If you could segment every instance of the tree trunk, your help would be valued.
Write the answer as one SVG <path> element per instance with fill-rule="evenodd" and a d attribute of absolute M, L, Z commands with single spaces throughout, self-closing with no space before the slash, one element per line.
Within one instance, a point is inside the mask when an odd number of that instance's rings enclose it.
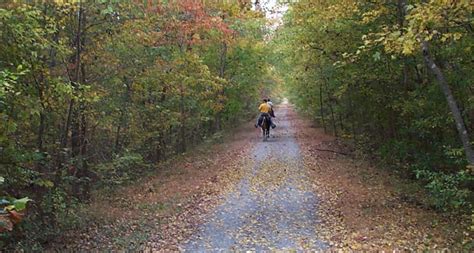
<path fill-rule="evenodd" d="M 75 42 L 76 51 L 73 60 L 74 72 L 71 80 L 76 90 L 79 90 L 78 84 L 79 82 L 81 71 L 80 64 L 81 66 L 82 42 L 82 35 L 83 15 L 84 11 L 82 7 L 81 2 L 79 2 L 78 19 L 77 29 L 76 33 Z M 75 157 L 79 156 L 80 152 L 80 119 L 79 108 L 81 107 L 80 102 L 77 107 L 72 107 L 71 130 L 71 144 L 72 156 Z"/>
<path fill-rule="evenodd" d="M 128 109 L 131 102 L 132 96 L 132 81 L 130 80 L 125 76 L 124 78 L 123 76 L 123 82 L 125 85 L 125 92 L 123 98 L 122 104 L 120 110 L 120 116 L 117 124 L 117 128 L 115 140 L 115 144 L 114 151 L 115 153 L 119 153 L 121 150 L 123 145 L 127 145 L 123 143 L 127 140 L 127 134 L 129 126 L 129 118 L 128 120 L 129 113 L 129 109 Z M 124 138 L 121 138 L 121 133 L 122 129 L 123 131 Z"/>
<path fill-rule="evenodd" d="M 117 155 L 120 151 L 120 138 L 121 124 L 119 123 L 117 127 L 116 133 L 115 136 L 114 149 L 114 151 Z"/>
<path fill-rule="evenodd" d="M 82 179 L 89 176 L 87 157 L 87 140 L 86 136 L 87 132 L 87 120 L 85 114 L 85 105 L 83 101 L 78 101 L 77 106 L 72 108 L 71 127 L 71 145 L 72 157 L 74 157 L 74 167 L 71 174 L 79 179 Z M 85 67 L 82 63 L 82 59 L 81 58 L 83 50 L 85 46 L 85 38 L 84 29 L 86 20 L 84 8 L 79 0 L 78 21 L 75 42 L 76 52 L 73 60 L 74 72 L 71 80 L 78 92 L 81 92 L 79 85 L 81 83 L 86 83 L 86 78 Z M 73 194 L 80 199 L 84 200 L 89 198 L 89 184 L 87 180 L 82 180 L 73 184 Z"/>
<path fill-rule="evenodd" d="M 323 126 L 324 132 L 326 133 L 327 131 L 326 127 L 324 111 L 323 105 L 323 88 L 322 83 L 319 88 L 319 92 L 320 108 L 321 119 Z"/>
<path fill-rule="evenodd" d="M 220 78 L 224 78 L 226 65 L 227 47 L 227 43 L 224 41 L 222 44 L 222 49 L 220 55 L 219 75 Z M 216 116 L 215 123 L 216 126 L 215 127 L 217 131 L 218 131 L 222 129 L 222 116 L 221 112 L 218 112 Z M 219 93 L 220 96 L 224 96 L 224 89 L 222 89 Z M 219 103 L 224 103 L 224 101 L 221 101 L 219 98 Z"/>
<path fill-rule="evenodd" d="M 437 66 L 432 57 L 429 50 L 429 42 L 423 41 L 421 45 L 425 62 L 428 68 L 432 71 L 436 78 L 447 100 L 450 109 L 455 121 L 457 130 L 464 149 L 467 160 L 469 164 L 474 165 L 474 152 L 471 146 L 468 133 L 461 114 L 458 106 L 450 88 L 440 68 Z"/>
<path fill-rule="evenodd" d="M 324 81 L 326 88 L 326 94 L 328 101 L 328 106 L 330 110 L 331 114 L 332 123 L 334 135 L 337 137 L 338 137 L 337 124 L 332 104 L 332 100 L 331 96 L 329 92 L 329 84 L 328 86 L 329 80 L 325 78 Z"/>
<path fill-rule="evenodd" d="M 40 106 L 41 109 L 39 115 L 39 124 L 38 129 L 37 144 L 37 148 L 40 153 L 44 152 L 43 142 L 44 142 L 45 119 L 46 108 L 45 104 L 44 91 L 44 84 L 45 80 L 43 74 L 44 73 L 40 73 L 40 77 L 38 81 L 36 77 L 34 77 L 37 88 Z"/>
<path fill-rule="evenodd" d="M 179 152 L 185 152 L 186 150 L 186 124 L 185 105 L 185 100 L 184 89 L 183 84 L 181 84 L 180 89 L 180 124 L 181 122 L 180 131 L 180 139 Z"/>
<path fill-rule="evenodd" d="M 60 152 L 63 152 L 63 148 L 64 150 L 67 146 L 68 141 L 69 131 L 71 125 L 72 117 L 72 113 L 74 106 L 74 99 L 72 98 L 71 97 L 68 108 L 67 116 L 64 129 L 62 135 L 60 145 Z"/>
<path fill-rule="evenodd" d="M 338 137 L 338 133 L 336 123 L 336 121 L 334 113 L 333 106 L 332 106 L 330 101 L 329 100 L 328 104 L 331 114 L 332 123 L 334 135 L 337 137 Z"/>
<path fill-rule="evenodd" d="M 339 123 L 339 126 L 342 133 L 344 133 L 345 127 L 344 129 L 344 124 L 342 114 L 341 112 L 336 112 Z M 342 107 L 339 103 L 337 99 L 334 99 L 336 106 L 336 108 L 342 108 Z"/>
<path fill-rule="evenodd" d="M 38 132 L 38 136 L 37 143 L 38 151 L 42 153 L 43 151 L 44 153 L 43 139 L 44 135 L 45 123 L 45 115 L 44 111 L 41 111 L 40 114 L 40 119 Z"/>
<path fill-rule="evenodd" d="M 349 99 L 348 104 L 349 102 L 349 116 L 351 124 L 351 128 L 354 141 L 354 144 L 357 144 L 357 136 L 355 122 L 356 122 L 355 118 L 356 118 L 354 114 L 355 114 L 354 106 L 353 101 L 353 89 L 351 84 L 348 89 Z"/>

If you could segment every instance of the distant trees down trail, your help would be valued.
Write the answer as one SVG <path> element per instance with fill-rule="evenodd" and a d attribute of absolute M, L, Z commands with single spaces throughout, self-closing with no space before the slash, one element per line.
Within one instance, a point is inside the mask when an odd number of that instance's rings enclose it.
<path fill-rule="evenodd" d="M 472 0 L 444 1 L 439 0 L 423 1 L 400 0 L 396 1 L 317 1 L 303 0 L 290 5 L 290 9 L 284 18 L 284 25 L 277 30 L 273 40 L 275 51 L 274 60 L 297 105 L 318 120 L 325 129 L 339 136 L 352 139 L 357 146 L 382 159 L 388 167 L 402 170 L 406 175 L 425 184 L 432 196 L 434 206 L 445 209 L 470 208 L 473 199 L 474 159 L 472 144 L 474 128 L 474 98 L 473 9 Z"/>
<path fill-rule="evenodd" d="M 249 115 L 259 99 L 259 92 L 271 78 L 266 60 L 266 46 L 263 39 L 266 33 L 264 14 L 252 10 L 250 1 L 211 1 L 204 4 L 200 1 L 175 1 L 136 1 L 47 1 L 41 4 L 24 4 L 19 1 L 0 4 L 0 154 L 0 200 L 2 207 L 0 221 L 1 247 L 32 250 L 58 234 L 74 213 L 74 207 L 89 200 L 93 187 L 118 185 L 140 176 L 146 171 L 152 169 L 152 164 L 187 150 L 220 130 Z M 27 219 L 14 227 L 22 218 Z M 24 216 L 25 206 L 29 214 Z"/>

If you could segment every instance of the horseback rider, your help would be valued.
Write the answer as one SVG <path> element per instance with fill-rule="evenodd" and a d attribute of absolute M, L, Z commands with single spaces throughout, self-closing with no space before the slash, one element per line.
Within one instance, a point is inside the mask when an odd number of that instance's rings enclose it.
<path fill-rule="evenodd" d="M 263 103 L 259 105 L 260 116 L 258 117 L 257 124 L 254 126 L 257 128 L 261 126 L 264 118 L 265 116 L 269 119 L 271 127 L 274 128 L 277 126 L 274 124 L 273 123 L 270 114 L 271 109 L 272 111 L 272 107 L 268 104 L 268 100 L 267 99 L 263 99 Z"/>
<path fill-rule="evenodd" d="M 270 105 L 271 109 L 269 113 L 272 118 L 275 118 L 274 110 L 273 108 L 273 104 L 270 98 L 268 98 L 267 101 L 268 104 Z"/>

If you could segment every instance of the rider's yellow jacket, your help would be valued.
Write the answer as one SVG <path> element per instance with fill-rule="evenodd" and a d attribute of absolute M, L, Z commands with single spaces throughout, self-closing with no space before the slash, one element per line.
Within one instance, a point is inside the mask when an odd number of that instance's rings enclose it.
<path fill-rule="evenodd" d="M 262 103 L 261 105 L 260 103 L 259 110 L 262 113 L 269 113 L 271 110 L 271 106 L 266 103 Z"/>

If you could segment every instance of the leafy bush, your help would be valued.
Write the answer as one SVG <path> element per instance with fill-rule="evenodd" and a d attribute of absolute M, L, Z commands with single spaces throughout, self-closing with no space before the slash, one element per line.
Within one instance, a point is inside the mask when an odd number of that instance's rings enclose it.
<path fill-rule="evenodd" d="M 145 171 L 150 168 L 150 165 L 145 162 L 143 158 L 140 154 L 132 153 L 127 153 L 121 156 L 118 156 L 109 163 L 105 163 L 97 165 L 97 172 L 100 178 L 101 182 L 105 185 L 120 185 L 125 183 L 133 179 L 137 178 Z"/>
<path fill-rule="evenodd" d="M 436 207 L 444 210 L 451 209 L 459 209 L 463 207 L 472 208 L 470 201 L 474 193 L 465 186 L 468 184 L 474 182 L 474 176 L 467 171 L 462 171 L 452 174 L 448 174 L 440 172 L 436 172 L 426 169 L 420 169 L 416 171 L 417 178 L 427 183 L 425 187 L 428 189 L 432 196 L 432 201 Z"/>

